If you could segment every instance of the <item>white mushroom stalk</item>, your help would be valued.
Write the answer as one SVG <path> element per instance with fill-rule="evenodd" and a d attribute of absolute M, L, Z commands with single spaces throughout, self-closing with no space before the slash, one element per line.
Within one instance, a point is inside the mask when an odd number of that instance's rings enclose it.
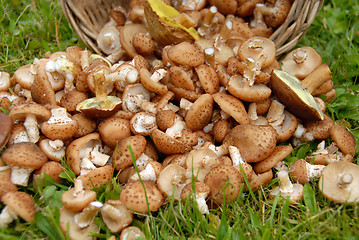
<path fill-rule="evenodd" d="M 103 207 L 103 203 L 102 203 L 98 201 L 93 201 L 95 202 L 92 202 L 85 208 L 79 213 L 74 216 L 74 221 L 80 228 L 84 228 L 88 227 L 96 216 L 99 210 Z"/>
<path fill-rule="evenodd" d="M 154 72 L 151 76 L 150 79 L 155 82 L 159 82 L 161 80 L 166 76 L 167 72 L 166 70 L 162 68 L 163 69 L 158 69 L 155 71 Z"/>
<path fill-rule="evenodd" d="M 282 171 L 284 170 L 277 172 L 278 180 L 279 178 L 280 184 L 279 191 L 284 194 L 289 194 L 294 192 L 293 184 L 292 183 L 289 177 L 288 172 L 289 171 Z"/>
<path fill-rule="evenodd" d="M 45 149 L 52 154 L 58 159 L 61 159 L 66 156 L 65 155 L 66 151 L 65 152 L 64 144 L 62 140 L 56 139 L 58 140 L 48 140 L 48 144 L 44 144 Z"/>
<path fill-rule="evenodd" d="M 205 36 L 210 33 L 211 30 L 215 31 L 216 29 L 215 25 L 219 24 L 218 23 L 218 18 L 214 16 L 218 11 L 216 7 L 215 6 L 211 6 L 208 11 L 204 17 L 203 23 L 197 30 L 200 36 Z"/>
<path fill-rule="evenodd" d="M 74 188 L 73 197 L 76 198 L 83 198 L 84 196 L 85 190 L 83 189 L 83 185 L 81 180 L 77 179 L 75 179 L 74 182 Z"/>
<path fill-rule="evenodd" d="M 308 179 L 314 178 L 319 179 L 321 175 L 323 170 L 325 167 L 325 165 L 317 165 L 311 164 L 307 162 L 306 163 L 307 173 Z"/>
<path fill-rule="evenodd" d="M 105 153 L 104 154 L 104 150 L 101 146 L 101 143 L 98 141 L 90 141 L 80 150 L 79 157 L 80 161 L 81 175 L 86 174 L 92 170 L 96 169 L 98 165 L 99 166 L 103 166 L 109 161 L 110 157 L 110 156 Z"/>
<path fill-rule="evenodd" d="M 182 136 L 182 130 L 186 128 L 186 123 L 177 115 L 176 115 L 174 124 L 165 131 L 166 134 L 174 138 L 177 138 Z"/>
<path fill-rule="evenodd" d="M 216 38 L 215 37 L 214 46 L 219 52 L 228 39 L 230 35 L 233 28 L 233 24 L 232 21 L 228 20 L 222 27 L 220 32 Z"/>
<path fill-rule="evenodd" d="M 16 166 L 11 166 L 11 182 L 19 186 L 28 186 L 28 182 L 31 174 L 34 170 L 33 168 L 29 168 Z"/>
<path fill-rule="evenodd" d="M 157 179 L 155 170 L 152 165 L 153 164 L 147 164 L 144 170 L 140 171 L 138 174 L 136 173 L 129 178 L 134 181 L 137 180 L 142 179 L 142 181 L 156 181 L 156 179 Z"/>
<path fill-rule="evenodd" d="M 74 64 L 70 61 L 64 56 L 60 56 L 56 61 L 55 64 L 55 68 L 57 72 L 62 74 L 65 78 L 65 85 L 64 89 L 65 93 L 71 91 L 75 89 L 74 84 Z"/>
<path fill-rule="evenodd" d="M 12 211 L 11 210 L 11 209 L 6 206 L 4 207 L 0 215 L 0 227 L 4 227 L 4 228 L 8 226 L 11 222 L 17 219 L 17 214 Z"/>
<path fill-rule="evenodd" d="M 27 113 L 29 114 L 26 114 L 26 118 L 23 124 L 27 132 L 30 142 L 36 143 L 40 138 L 39 128 L 38 123 L 36 117 L 36 115 L 31 113 Z"/>
<path fill-rule="evenodd" d="M 233 163 L 233 167 L 235 167 L 241 164 L 245 164 L 246 163 L 238 148 L 234 146 L 229 146 L 228 149 L 229 153 Z"/>
<path fill-rule="evenodd" d="M 139 171 L 140 171 L 144 170 L 150 161 L 153 161 L 153 159 L 146 154 L 144 153 L 143 152 L 137 160 L 136 158 L 136 165 Z"/>
<path fill-rule="evenodd" d="M 252 58 L 246 58 L 244 62 L 245 62 L 246 67 L 244 70 L 243 77 L 247 80 L 249 81 L 249 86 L 253 86 L 255 82 L 256 76 L 260 74 L 263 62 L 267 59 L 267 56 L 263 55 L 261 55 L 259 59 L 256 61 Z"/>

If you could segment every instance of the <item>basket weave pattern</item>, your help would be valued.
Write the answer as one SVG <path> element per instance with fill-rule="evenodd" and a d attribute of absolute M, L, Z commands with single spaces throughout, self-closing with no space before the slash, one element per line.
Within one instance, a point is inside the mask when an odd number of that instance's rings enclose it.
<path fill-rule="evenodd" d="M 93 0 L 89 1 L 85 0 L 61 0 L 62 9 L 68 21 L 83 42 L 93 51 L 97 53 L 102 54 L 101 50 L 98 47 L 96 41 L 97 35 L 108 20 L 108 16 L 109 12 L 112 7 L 120 5 L 123 6 L 130 1 L 122 0 Z M 270 39 L 275 43 L 277 51 L 277 56 L 281 55 L 293 49 L 293 48 L 304 35 L 318 13 L 324 2 L 324 0 L 295 0 L 292 5 L 291 9 L 284 23 L 271 35 Z"/>

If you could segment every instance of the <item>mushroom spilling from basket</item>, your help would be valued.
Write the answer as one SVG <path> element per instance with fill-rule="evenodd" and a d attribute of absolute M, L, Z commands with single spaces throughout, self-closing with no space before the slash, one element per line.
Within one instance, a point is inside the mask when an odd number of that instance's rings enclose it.
<path fill-rule="evenodd" d="M 266 186 L 277 175 L 280 186 L 266 192 L 274 198 L 278 195 L 290 198 L 290 204 L 299 204 L 303 194 L 303 185 L 319 178 L 319 188 L 323 195 L 336 202 L 345 203 L 359 202 L 358 185 L 358 166 L 352 163 L 356 145 L 354 136 L 345 128 L 325 114 L 326 104 L 335 97 L 330 70 L 315 50 L 309 47 L 297 48 L 287 54 L 280 63 L 276 58 L 275 44 L 262 34 L 280 25 L 292 2 L 283 0 L 271 1 L 173 1 L 173 7 L 159 0 L 141 1 L 131 1 L 131 11 L 117 6 L 110 11 L 110 20 L 98 34 L 98 45 L 107 56 L 101 56 L 76 46 L 68 47 L 65 52 L 50 53 L 17 70 L 12 77 L 5 73 L 0 74 L 2 81 L 10 83 L 1 91 L 1 108 L 10 111 L 8 115 L 1 113 L 0 139 L 3 150 L 0 169 L 2 202 L 6 205 L 0 216 L 0 225 L 5 226 L 18 216 L 29 222 L 34 221 L 35 206 L 31 198 L 17 189 L 32 184 L 36 187 L 41 180 L 41 175 L 46 174 L 61 182 L 59 174 L 64 170 L 60 163 L 63 159 L 76 176 L 75 184 L 61 196 L 63 205 L 60 212 L 61 229 L 72 239 L 84 239 L 99 228 L 93 218 L 100 215 L 108 229 L 114 233 L 121 233 L 122 239 L 129 239 L 130 235 L 143 236 L 139 229 L 129 227 L 135 214 L 156 211 L 170 199 L 180 201 L 189 197 L 196 201 L 201 213 L 208 214 L 211 207 L 235 201 L 241 189 L 255 191 Z M 121 194 L 115 199 L 98 202 L 93 187 L 109 184 L 113 179 L 122 185 Z M 297 146 L 313 140 L 322 141 L 312 155 L 298 160 L 289 166 L 285 160 Z M 248 18 L 253 15 L 249 25 L 240 17 Z"/>

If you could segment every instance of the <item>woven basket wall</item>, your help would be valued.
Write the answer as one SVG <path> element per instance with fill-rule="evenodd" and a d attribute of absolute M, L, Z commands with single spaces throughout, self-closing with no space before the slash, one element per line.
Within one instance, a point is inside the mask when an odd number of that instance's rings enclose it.
<path fill-rule="evenodd" d="M 68 21 L 83 42 L 93 51 L 97 53 L 102 54 L 101 50 L 98 47 L 96 41 L 97 36 L 101 29 L 108 20 L 108 15 L 111 8 L 118 5 L 125 6 L 130 1 L 122 0 L 90 0 L 61 0 L 62 9 Z M 295 0 L 289 13 L 284 23 L 271 35 L 270 39 L 275 42 L 278 56 L 290 51 L 304 35 L 313 21 L 323 4 L 324 0 Z"/>

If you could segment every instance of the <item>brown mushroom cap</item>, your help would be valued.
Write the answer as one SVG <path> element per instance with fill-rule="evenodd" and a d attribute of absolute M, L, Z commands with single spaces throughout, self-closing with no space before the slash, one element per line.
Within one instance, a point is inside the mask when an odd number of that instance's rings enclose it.
<path fill-rule="evenodd" d="M 46 62 L 42 62 L 44 63 L 41 63 L 35 76 L 35 78 L 31 87 L 31 95 L 34 102 L 41 104 L 48 104 L 55 105 L 57 104 L 55 96 L 55 93 L 48 78 L 47 73 L 45 69 Z"/>
<path fill-rule="evenodd" d="M 281 68 L 282 70 L 290 73 L 297 77 L 299 79 L 303 79 L 311 73 L 311 72 L 322 64 L 322 59 L 320 55 L 311 47 L 307 46 L 295 49 L 288 53 L 285 57 L 281 62 Z"/>
<path fill-rule="evenodd" d="M 172 46 L 168 49 L 167 54 L 170 60 L 177 64 L 195 67 L 200 65 L 204 63 L 204 54 L 202 50 L 198 47 L 195 45 L 188 42 L 183 42 L 176 45 Z"/>
<path fill-rule="evenodd" d="M 47 162 L 47 158 L 41 150 L 36 144 L 29 142 L 21 142 L 23 143 L 19 143 L 13 144 L 3 152 L 2 156 L 2 160 L 6 163 L 10 165 L 36 169 L 40 168 L 43 164 Z"/>
<path fill-rule="evenodd" d="M 328 115 L 324 114 L 324 118 L 323 120 L 307 122 L 303 124 L 307 131 L 308 132 L 312 133 L 314 138 L 317 139 L 326 139 L 330 137 L 330 130 L 331 128 L 334 124 L 334 122 Z"/>
<path fill-rule="evenodd" d="M 210 121 L 212 116 L 213 110 L 213 97 L 209 94 L 203 94 L 196 100 L 187 112 L 185 117 L 185 121 L 187 126 L 189 129 L 194 131 L 203 129 Z"/>
<path fill-rule="evenodd" d="M 10 136 L 11 130 L 13 125 L 12 122 L 11 118 L 6 114 L 0 111 L 0 123 L 1 121 L 0 128 L 0 151 L 2 148 L 7 142 Z"/>
<path fill-rule="evenodd" d="M 291 153 L 293 149 L 291 145 L 284 145 L 280 146 L 276 146 L 274 150 L 270 156 L 265 159 L 261 161 L 256 163 L 253 167 L 254 171 L 257 173 L 263 173 L 268 171 L 277 164 L 277 163 L 285 158 Z"/>
<path fill-rule="evenodd" d="M 298 182 L 303 185 L 309 182 L 310 179 L 309 178 L 307 168 L 307 162 L 303 159 L 299 159 L 293 163 L 290 167 L 290 174 L 292 178 L 293 182 Z"/>
<path fill-rule="evenodd" d="M 35 171 L 34 176 L 35 178 L 35 175 L 41 175 L 44 173 L 45 173 L 57 182 L 60 183 L 64 179 L 59 176 L 64 170 L 62 166 L 59 162 L 53 161 L 48 161 L 37 171 Z"/>
<path fill-rule="evenodd" d="M 75 188 L 72 188 L 62 194 L 61 198 L 64 208 L 72 212 L 77 212 L 81 211 L 92 202 L 96 200 L 96 196 L 97 196 L 96 192 L 91 190 L 84 190 L 83 195 L 80 197 L 76 197 L 74 196 L 75 192 Z"/>
<path fill-rule="evenodd" d="M 138 238 L 143 237 L 145 238 L 146 236 L 138 227 L 132 226 L 128 226 L 130 227 L 127 227 L 121 231 L 120 240 L 134 240 Z"/>
<path fill-rule="evenodd" d="M 160 152 L 167 155 L 187 152 L 192 148 L 186 142 L 178 140 L 168 135 L 164 132 L 158 129 L 154 129 L 151 133 L 152 138 L 159 152 Z"/>
<path fill-rule="evenodd" d="M 277 138 L 277 134 L 273 127 L 269 126 L 261 126 L 255 125 L 245 124 L 243 125 L 239 125 L 233 128 L 226 136 L 223 142 L 223 144 L 230 146 L 236 146 L 240 151 L 245 161 L 249 162 L 258 162 L 270 156 L 274 150 L 276 146 Z"/>
<path fill-rule="evenodd" d="M 10 177 L 4 174 L 0 174 L 0 202 L 3 195 L 4 195 L 8 192 L 12 192 L 17 191 L 17 186 L 11 182 Z"/>
<path fill-rule="evenodd" d="M 213 94 L 219 91 L 220 87 L 219 80 L 219 78 L 214 68 L 209 66 L 205 64 L 201 64 L 195 68 L 195 70 L 198 76 L 200 82 L 202 86 L 206 93 Z"/>
<path fill-rule="evenodd" d="M 120 200 L 125 204 L 128 209 L 141 213 L 146 213 L 149 211 L 153 212 L 158 210 L 162 204 L 164 200 L 163 194 L 159 191 L 154 182 L 150 181 L 143 181 L 143 186 L 139 179 L 135 181 L 127 184 L 122 190 L 120 196 Z M 147 205 L 147 200 L 148 202 L 148 208 Z M 147 199 L 145 198 L 147 194 Z"/>
<path fill-rule="evenodd" d="M 50 110 L 46 108 L 42 105 L 35 103 L 24 103 L 15 106 L 12 108 L 9 115 L 13 121 L 18 120 L 23 121 L 26 119 L 26 115 L 29 113 L 34 114 L 39 122 L 43 122 L 48 120 L 51 116 L 51 114 Z"/>
<path fill-rule="evenodd" d="M 241 178 L 241 174 L 232 166 L 219 165 L 213 168 L 205 177 L 204 182 L 208 187 L 209 185 L 210 191 L 209 198 L 219 205 L 223 204 L 224 202 L 227 203 L 233 202 L 238 196 L 242 183 Z"/>
<path fill-rule="evenodd" d="M 322 174 L 320 178 L 318 183 L 319 189 L 325 197 L 332 201 L 340 203 L 359 203 L 359 190 L 358 186 L 359 182 L 359 167 L 357 164 L 346 162 L 341 161 L 339 162 L 334 162 L 329 164 L 323 169 Z"/>
<path fill-rule="evenodd" d="M 114 116 L 110 116 L 112 117 L 107 118 L 100 122 L 98 126 L 98 130 L 104 143 L 111 148 L 114 149 L 120 141 L 132 135 L 131 134 L 130 122 L 129 120 Z"/>
<path fill-rule="evenodd" d="M 323 120 L 323 113 L 320 108 L 318 104 L 310 93 L 302 86 L 300 82 L 296 77 L 289 73 L 279 70 L 274 70 L 271 75 L 271 86 L 274 93 L 281 103 L 283 103 L 288 109 L 288 110 L 301 119 L 309 121 L 319 120 Z"/>
<path fill-rule="evenodd" d="M 113 153 L 113 159 L 115 168 L 117 171 L 120 170 L 124 169 L 129 166 L 132 165 L 133 162 L 129 148 L 130 145 L 135 159 L 135 160 L 140 157 L 140 155 L 144 152 L 146 144 L 146 140 L 144 136 L 140 135 L 136 135 L 134 136 L 130 136 L 120 141 L 116 149 Z"/>
<path fill-rule="evenodd" d="M 35 203 L 31 196 L 27 193 L 23 192 L 13 191 L 14 192 L 9 192 L 3 195 L 2 198 L 2 202 L 13 212 L 28 222 L 34 222 L 35 220 L 35 214 L 36 210 L 35 207 Z"/>
<path fill-rule="evenodd" d="M 160 130 L 165 131 L 175 123 L 175 117 L 176 115 L 174 111 L 170 110 L 161 110 L 156 112 L 156 121 L 157 125 Z"/>
<path fill-rule="evenodd" d="M 341 151 L 345 154 L 349 154 L 353 156 L 355 155 L 356 148 L 356 144 L 355 137 L 347 130 L 342 126 L 340 125 L 334 125 L 329 129 L 330 135 Z"/>
<path fill-rule="evenodd" d="M 261 37 L 252 37 L 244 42 L 238 50 L 238 56 L 241 61 L 243 61 L 248 58 L 252 58 L 256 62 L 262 55 L 266 55 L 266 60 L 262 63 L 262 68 L 268 67 L 269 66 L 274 62 L 276 54 L 276 50 L 274 42 L 267 38 Z"/>
<path fill-rule="evenodd" d="M 187 179 L 186 178 L 185 173 L 185 169 L 177 164 L 172 163 L 163 168 L 163 169 L 160 173 L 157 179 L 157 185 L 160 191 L 162 192 L 168 197 L 172 199 L 179 200 L 181 195 L 181 192 Z"/>
<path fill-rule="evenodd" d="M 114 170 L 112 166 L 108 165 L 104 165 L 106 166 L 100 167 L 90 171 L 89 173 L 82 175 L 81 175 L 77 178 L 82 181 L 84 190 L 85 189 L 90 189 L 94 187 L 101 187 L 101 185 L 104 185 L 112 179 Z"/>
<path fill-rule="evenodd" d="M 134 33 L 132 41 L 133 45 L 134 48 L 137 53 L 143 56 L 147 56 L 153 54 L 153 53 L 155 49 L 155 43 L 153 39 L 149 36 L 142 32 L 139 32 L 135 34 Z"/>

